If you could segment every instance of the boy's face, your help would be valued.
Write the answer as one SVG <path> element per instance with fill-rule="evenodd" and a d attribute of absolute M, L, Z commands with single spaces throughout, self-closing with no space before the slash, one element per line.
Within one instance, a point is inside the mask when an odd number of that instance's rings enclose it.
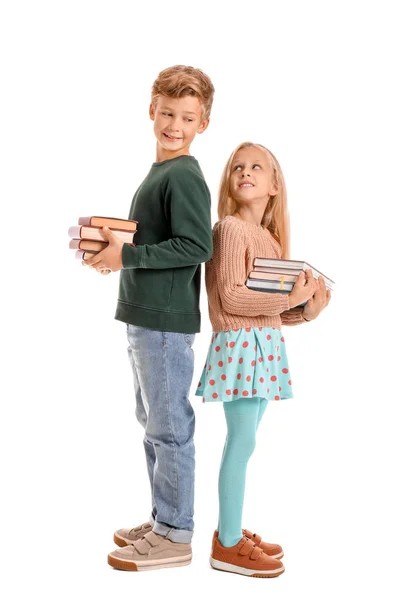
<path fill-rule="evenodd" d="M 158 143 L 162 150 L 163 159 L 173 158 L 182 155 L 188 155 L 190 145 L 197 133 L 202 133 L 208 127 L 209 119 L 204 120 L 202 117 L 202 105 L 197 97 L 190 96 L 186 96 L 179 98 L 172 98 L 160 95 L 156 105 L 150 104 L 150 117 L 154 122 L 154 130 Z"/>

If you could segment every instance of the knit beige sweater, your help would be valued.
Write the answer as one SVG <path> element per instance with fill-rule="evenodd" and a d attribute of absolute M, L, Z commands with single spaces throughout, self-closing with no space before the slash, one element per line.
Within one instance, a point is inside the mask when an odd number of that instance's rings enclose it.
<path fill-rule="evenodd" d="M 254 291 L 247 288 L 245 283 L 253 267 L 254 258 L 281 258 L 281 247 L 268 230 L 229 215 L 216 223 L 213 229 L 213 255 L 211 260 L 206 263 L 205 281 L 208 295 L 209 315 L 213 331 L 223 331 L 245 327 L 270 327 L 279 328 L 283 325 L 296 325 L 307 321 L 302 317 L 303 307 L 289 308 L 288 294 Z"/>

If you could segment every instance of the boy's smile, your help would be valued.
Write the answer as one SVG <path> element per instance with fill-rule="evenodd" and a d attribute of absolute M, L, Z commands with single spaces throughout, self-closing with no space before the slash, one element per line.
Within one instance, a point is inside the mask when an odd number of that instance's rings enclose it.
<path fill-rule="evenodd" d="M 167 160 L 182 155 L 190 155 L 190 145 L 197 133 L 201 133 L 207 128 L 209 120 L 202 117 L 203 108 L 198 98 L 194 96 L 186 96 L 179 98 L 173 98 L 160 95 L 156 105 L 150 104 L 150 117 L 154 122 L 154 132 L 157 139 L 157 161 Z"/>

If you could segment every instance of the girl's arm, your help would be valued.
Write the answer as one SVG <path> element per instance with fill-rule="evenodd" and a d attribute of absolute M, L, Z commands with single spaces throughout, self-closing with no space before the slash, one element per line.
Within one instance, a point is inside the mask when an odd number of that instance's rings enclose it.
<path fill-rule="evenodd" d="M 242 230 L 240 226 L 230 220 L 225 220 L 216 226 L 214 230 L 214 249 L 213 262 L 218 290 L 223 308 L 227 313 L 249 317 L 262 315 L 273 316 L 280 315 L 289 309 L 289 294 L 259 292 L 248 289 L 244 283 L 247 279 L 246 262 L 246 247 Z"/>
<path fill-rule="evenodd" d="M 287 311 L 285 311 L 279 316 L 281 317 L 282 325 L 289 326 L 299 325 L 308 321 L 303 317 L 303 307 L 295 307 Z"/>

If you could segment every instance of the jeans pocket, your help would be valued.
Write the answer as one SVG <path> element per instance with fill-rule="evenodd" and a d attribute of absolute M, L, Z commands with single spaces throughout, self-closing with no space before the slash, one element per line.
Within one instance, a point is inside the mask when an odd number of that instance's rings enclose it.
<path fill-rule="evenodd" d="M 184 333 L 183 336 L 185 341 L 189 347 L 192 347 L 193 344 L 195 339 L 195 334 L 190 334 Z"/>

